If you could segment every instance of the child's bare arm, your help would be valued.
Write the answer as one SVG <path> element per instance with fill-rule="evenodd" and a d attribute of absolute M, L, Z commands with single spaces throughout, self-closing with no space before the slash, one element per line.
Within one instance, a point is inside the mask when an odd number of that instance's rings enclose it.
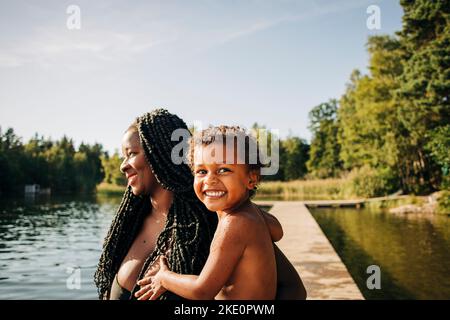
<path fill-rule="evenodd" d="M 172 272 L 165 273 L 162 279 L 161 284 L 168 290 L 188 299 L 213 299 L 219 292 L 231 275 L 236 265 L 244 250 L 245 246 L 242 238 L 243 232 L 246 228 L 238 217 L 230 217 L 219 224 L 211 246 L 210 254 L 199 276 L 188 276 L 176 274 Z"/>
<path fill-rule="evenodd" d="M 264 219 L 269 229 L 270 234 L 272 239 L 272 241 L 276 242 L 280 240 L 283 236 L 283 230 L 281 225 L 277 218 L 272 215 L 264 210 L 260 210 L 263 214 Z"/>
<path fill-rule="evenodd" d="M 160 295 L 153 295 L 153 293 L 163 293 L 162 287 L 178 295 L 188 299 L 201 300 L 213 299 L 217 295 L 231 275 L 244 251 L 246 240 L 242 238 L 245 237 L 246 223 L 237 217 L 228 217 L 219 223 L 217 230 L 212 243 L 210 253 L 204 267 L 199 276 L 193 275 L 183 275 L 172 272 L 163 266 L 154 277 L 149 277 L 152 279 L 145 279 L 138 284 L 143 285 L 149 284 L 143 287 L 138 293 L 143 299 L 156 298 Z"/>

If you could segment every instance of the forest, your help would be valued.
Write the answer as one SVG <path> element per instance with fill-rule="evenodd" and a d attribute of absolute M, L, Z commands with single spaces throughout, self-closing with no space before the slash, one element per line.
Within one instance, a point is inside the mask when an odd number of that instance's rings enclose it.
<path fill-rule="evenodd" d="M 299 137 L 289 136 L 280 140 L 280 171 L 275 175 L 264 178 L 269 181 L 284 181 L 352 177 L 352 182 L 358 193 L 365 196 L 378 196 L 400 191 L 407 194 L 429 194 L 438 190 L 449 190 L 450 183 L 450 0 L 420 1 L 401 0 L 403 10 L 402 29 L 393 35 L 370 36 L 367 43 L 369 62 L 366 74 L 357 69 L 351 73 L 343 95 L 314 106 L 309 113 L 309 129 L 313 135 L 310 143 Z M 24 184 L 38 184 L 44 188 L 51 188 L 52 193 L 63 193 L 94 192 L 100 182 L 124 186 L 125 180 L 119 169 L 122 157 L 116 152 L 110 155 L 100 144 L 89 145 L 83 143 L 76 149 L 73 140 L 65 136 L 55 141 L 36 135 L 26 143 L 10 128 L 2 130 L 0 126 L 0 194 L 23 192 Z M 255 123 L 252 128 L 265 128 Z"/>

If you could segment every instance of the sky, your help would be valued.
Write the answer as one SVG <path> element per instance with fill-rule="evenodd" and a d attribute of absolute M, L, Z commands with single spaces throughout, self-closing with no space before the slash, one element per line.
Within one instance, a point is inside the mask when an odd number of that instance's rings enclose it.
<path fill-rule="evenodd" d="M 160 106 L 180 116 L 189 126 L 195 122 L 203 126 L 224 124 L 251 127 L 254 122 L 279 131 L 282 138 L 292 134 L 310 141 L 311 135 L 308 129 L 308 113 L 314 106 L 342 95 L 353 69 L 367 72 L 368 55 L 365 46 L 369 35 L 392 34 L 401 29 L 402 9 L 396 0 L 276 0 L 119 1 L 115 0 L 78 1 L 43 1 L 0 0 L 0 127 L 4 130 L 10 126 L 26 141 L 36 133 L 54 139 L 67 135 L 77 143 L 101 143 L 109 153 L 119 149 L 122 135 L 135 118 Z M 372 13 L 366 13 L 370 4 L 380 7 L 380 29 L 370 30 L 366 23 Z M 72 4 L 79 8 L 79 20 L 72 10 L 67 11 Z M 75 20 L 79 22 L 79 29 L 70 27 Z"/>

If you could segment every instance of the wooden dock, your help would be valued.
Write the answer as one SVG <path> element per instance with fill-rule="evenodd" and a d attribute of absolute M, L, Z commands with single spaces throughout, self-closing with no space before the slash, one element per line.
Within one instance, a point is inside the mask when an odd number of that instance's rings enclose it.
<path fill-rule="evenodd" d="M 281 249 L 293 264 L 299 273 L 307 291 L 308 299 L 320 300 L 339 299 L 364 299 L 364 298 L 342 261 L 303 202 L 297 201 L 256 201 L 257 204 L 264 205 L 272 205 L 270 212 L 276 216 L 282 224 L 284 231 L 284 237 L 277 243 Z"/>
<path fill-rule="evenodd" d="M 318 200 L 302 201 L 304 202 L 302 203 L 308 207 L 351 207 L 358 208 L 363 207 L 366 200 L 364 199 L 358 199 L 356 200 Z"/>
<path fill-rule="evenodd" d="M 301 201 L 308 207 L 347 207 L 360 208 L 365 206 L 365 204 L 373 202 L 378 202 L 398 200 L 405 199 L 409 198 L 411 196 L 405 195 L 392 194 L 394 195 L 390 195 L 381 197 L 367 198 L 356 199 L 350 200 L 313 200 Z M 421 198 L 425 201 L 426 197 L 416 197 Z"/>

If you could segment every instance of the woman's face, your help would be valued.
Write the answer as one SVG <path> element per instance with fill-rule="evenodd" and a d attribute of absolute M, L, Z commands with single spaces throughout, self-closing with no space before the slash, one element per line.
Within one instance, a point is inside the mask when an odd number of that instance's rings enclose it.
<path fill-rule="evenodd" d="M 120 167 L 121 172 L 125 174 L 129 185 L 132 189 L 133 195 L 147 195 L 151 194 L 153 189 L 157 183 L 156 179 L 151 170 L 149 165 L 146 160 L 137 132 L 128 130 L 124 135 L 122 141 L 122 151 L 124 159 Z"/>

